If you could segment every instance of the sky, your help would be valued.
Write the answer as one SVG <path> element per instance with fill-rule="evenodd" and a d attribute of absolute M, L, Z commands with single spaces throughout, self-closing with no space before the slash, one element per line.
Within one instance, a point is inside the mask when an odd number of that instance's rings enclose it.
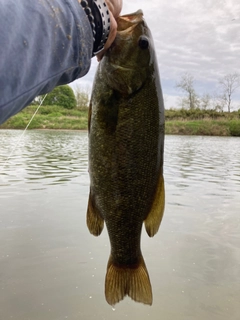
<path fill-rule="evenodd" d="M 180 81 L 181 77 L 184 73 L 188 73 L 194 77 L 194 88 L 199 96 L 206 94 L 215 95 L 218 91 L 218 79 L 228 74 L 236 73 L 240 73 L 240 0 L 154 0 L 148 1 L 144 0 L 123 0 L 123 7 L 122 14 L 127 14 L 142 9 L 146 21 L 152 33 L 156 50 L 165 104 L 166 109 L 179 107 L 179 96 L 183 95 L 176 87 L 176 83 Z M 74 82 L 73 87 L 77 84 L 81 87 L 91 87 L 98 62 L 93 57 L 91 69 L 88 74 L 83 78 Z M 233 109 L 240 109 L 240 88 L 237 93 L 233 96 Z"/>

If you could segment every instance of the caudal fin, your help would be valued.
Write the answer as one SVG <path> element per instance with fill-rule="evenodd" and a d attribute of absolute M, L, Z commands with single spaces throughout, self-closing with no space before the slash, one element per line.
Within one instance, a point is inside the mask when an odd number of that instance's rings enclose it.
<path fill-rule="evenodd" d="M 150 281 L 143 257 L 141 256 L 138 266 L 131 268 L 127 267 L 127 268 L 115 266 L 110 255 L 110 258 L 108 264 L 106 277 L 105 282 L 105 294 L 106 300 L 110 305 L 114 305 L 120 301 L 124 299 L 124 297 L 128 295 L 132 299 L 137 302 L 150 305 L 152 304 L 152 290 Z"/>

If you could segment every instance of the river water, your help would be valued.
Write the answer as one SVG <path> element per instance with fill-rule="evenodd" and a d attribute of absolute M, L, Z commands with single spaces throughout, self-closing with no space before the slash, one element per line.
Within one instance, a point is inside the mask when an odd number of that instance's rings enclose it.
<path fill-rule="evenodd" d="M 142 305 L 127 298 L 112 308 L 104 300 L 104 279 L 110 249 L 106 228 L 100 236 L 96 238 L 89 234 L 85 221 L 89 187 L 87 156 L 88 143 L 87 132 L 40 131 L 27 131 L 22 140 L 18 142 L 22 131 L 0 130 L 0 319 L 35 320 L 97 320 L 147 319 L 160 320 L 240 320 L 240 139 L 229 137 L 166 136 L 165 155 L 166 210 L 158 235 L 150 239 L 143 229 L 142 242 L 142 250 L 152 283 L 154 301 L 151 307 Z M 8 158 L 17 143 L 14 153 Z"/>

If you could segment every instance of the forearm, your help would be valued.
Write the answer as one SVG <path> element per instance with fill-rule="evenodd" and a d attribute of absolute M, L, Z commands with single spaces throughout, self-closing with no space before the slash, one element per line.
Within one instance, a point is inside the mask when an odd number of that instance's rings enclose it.
<path fill-rule="evenodd" d="M 0 43 L 0 68 L 1 72 L 0 81 L 0 124 L 8 118 L 19 111 L 26 106 L 38 95 L 51 91 L 55 86 L 68 83 L 86 74 L 89 69 L 91 60 L 93 43 L 91 26 L 82 8 L 76 0 L 43 0 L 39 1 L 19 0 L 0 0 L 0 20 L 1 24 Z"/>

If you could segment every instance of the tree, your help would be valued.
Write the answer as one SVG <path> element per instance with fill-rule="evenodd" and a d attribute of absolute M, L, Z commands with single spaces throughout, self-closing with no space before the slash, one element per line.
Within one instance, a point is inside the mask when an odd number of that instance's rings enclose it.
<path fill-rule="evenodd" d="M 201 109 L 206 110 L 208 107 L 209 109 L 209 107 L 211 103 L 211 95 L 207 93 L 206 93 L 202 95 L 201 100 Z"/>
<path fill-rule="evenodd" d="M 185 100 L 189 109 L 193 109 L 197 107 L 199 104 L 198 96 L 197 95 L 194 88 L 194 77 L 188 73 L 183 73 L 180 80 L 176 85 L 176 87 L 187 94 L 187 96 L 183 101 Z"/>
<path fill-rule="evenodd" d="M 218 80 L 219 85 L 221 92 L 221 100 L 225 103 L 223 104 L 227 105 L 228 112 L 232 111 L 231 110 L 232 97 L 234 93 L 240 86 L 240 76 L 238 73 L 234 73 L 232 74 L 228 74 Z"/>
<path fill-rule="evenodd" d="M 75 93 L 77 105 L 77 108 L 81 109 L 82 108 L 84 109 L 88 107 L 89 105 L 89 94 L 90 90 L 89 87 L 86 87 L 84 88 L 78 85 L 75 88 Z"/>
<path fill-rule="evenodd" d="M 61 106 L 68 109 L 72 109 L 76 107 L 76 99 L 73 91 L 70 86 L 66 85 L 62 85 L 62 86 L 55 87 L 46 97 L 43 103 L 43 105 L 56 105 Z"/>

